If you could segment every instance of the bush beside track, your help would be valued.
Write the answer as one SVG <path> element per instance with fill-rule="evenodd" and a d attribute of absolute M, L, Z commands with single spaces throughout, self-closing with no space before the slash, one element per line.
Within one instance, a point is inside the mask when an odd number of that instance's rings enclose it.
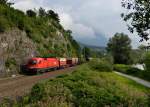
<path fill-rule="evenodd" d="M 150 81 L 150 73 L 149 72 L 145 70 L 141 70 L 137 68 L 135 68 L 130 65 L 119 64 L 115 64 L 114 66 L 114 70 L 120 72 L 130 75 L 138 77 L 148 81 Z"/>
<path fill-rule="evenodd" d="M 30 94 L 17 101 L 13 103 L 11 101 L 11 104 L 18 107 L 18 106 L 33 107 L 105 107 L 103 106 L 114 107 L 120 106 L 123 107 L 148 107 L 149 105 L 148 89 L 134 82 L 123 77 L 117 75 L 112 72 L 107 72 L 108 68 L 106 68 L 106 72 L 103 68 L 101 72 L 101 68 L 99 66 L 105 66 L 103 65 L 97 65 L 102 63 L 103 62 L 95 63 L 89 62 L 88 64 L 84 64 L 78 67 L 78 69 L 71 74 L 64 75 L 60 76 L 55 79 L 52 79 L 40 82 L 33 87 Z M 9 103 L 4 102 L 1 107 L 3 107 Z M 98 69 L 97 68 L 96 66 L 98 66 Z"/>

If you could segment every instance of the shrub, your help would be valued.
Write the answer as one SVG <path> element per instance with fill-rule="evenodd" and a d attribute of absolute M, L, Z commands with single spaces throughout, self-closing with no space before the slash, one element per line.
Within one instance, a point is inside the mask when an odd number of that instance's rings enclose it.
<path fill-rule="evenodd" d="M 41 35 L 42 34 L 44 38 L 48 38 L 48 35 L 51 33 L 49 31 L 45 29 L 44 31 L 41 31 Z"/>
<path fill-rule="evenodd" d="M 9 26 L 7 20 L 3 17 L 0 16 L 0 32 L 4 32 L 7 28 L 8 29 Z"/>
<path fill-rule="evenodd" d="M 139 77 L 140 78 L 150 81 L 150 73 L 146 71 L 141 70 L 137 68 L 133 67 L 129 65 L 117 64 L 114 65 L 114 70 L 119 71 L 117 72 L 121 72 L 127 74 L 128 74 Z"/>
<path fill-rule="evenodd" d="M 39 83 L 35 85 L 34 85 L 31 91 L 30 97 L 30 101 L 33 102 L 40 100 L 42 100 L 46 95 L 44 84 Z"/>
<path fill-rule="evenodd" d="M 56 28 L 52 26 L 50 27 L 49 28 L 50 32 L 56 32 Z"/>
<path fill-rule="evenodd" d="M 114 65 L 114 70 L 116 70 L 116 71 L 128 74 L 135 74 L 135 75 L 143 71 L 139 69 L 131 66 L 131 65 L 117 64 Z"/>
<path fill-rule="evenodd" d="M 29 17 L 36 17 L 36 12 L 32 10 L 27 10 L 26 13 Z"/>
<path fill-rule="evenodd" d="M 150 81 L 150 73 L 146 71 L 145 71 L 141 73 L 140 77 L 148 81 Z"/>
<path fill-rule="evenodd" d="M 127 68 L 127 72 L 126 70 L 127 74 L 133 74 L 137 75 L 138 73 L 143 72 L 143 71 L 137 68 L 133 67 L 132 67 L 128 69 Z"/>
<path fill-rule="evenodd" d="M 112 71 L 112 64 L 108 61 L 104 59 L 98 59 L 100 60 L 95 59 L 97 60 L 93 60 L 89 62 L 89 65 L 92 69 L 97 70 L 103 72 L 108 72 Z"/>
<path fill-rule="evenodd" d="M 33 33 L 32 40 L 36 42 L 36 43 L 40 43 L 42 41 L 41 36 L 42 35 L 34 34 Z"/>
<path fill-rule="evenodd" d="M 25 25 L 25 31 L 27 35 L 31 40 L 32 37 L 32 33 L 33 31 L 31 26 L 29 25 Z"/>
<path fill-rule="evenodd" d="M 150 52 L 147 52 L 145 56 L 144 61 L 146 68 L 147 71 L 150 72 Z"/>
<path fill-rule="evenodd" d="M 16 60 L 13 58 L 8 58 L 5 63 L 5 65 L 8 69 L 11 65 L 16 65 Z"/>
<path fill-rule="evenodd" d="M 25 18 L 21 17 L 19 19 L 18 17 L 18 22 L 17 23 L 18 27 L 20 30 L 24 30 L 24 19 Z"/>
<path fill-rule="evenodd" d="M 132 67 L 129 65 L 119 64 L 115 64 L 114 66 L 114 70 L 118 71 L 119 72 L 125 73 Z"/>
<path fill-rule="evenodd" d="M 71 74 L 68 74 L 64 76 L 59 77 L 55 79 L 47 80 L 37 84 L 32 88 L 30 97 L 26 96 L 25 96 L 21 102 L 17 102 L 16 106 L 14 107 L 107 107 L 105 106 L 112 107 L 148 107 L 148 100 L 149 102 L 148 96 L 146 92 L 147 88 L 140 89 L 138 85 L 132 81 L 117 75 L 111 72 L 97 72 L 90 69 L 87 64 L 84 64 L 77 68 L 76 71 Z"/>

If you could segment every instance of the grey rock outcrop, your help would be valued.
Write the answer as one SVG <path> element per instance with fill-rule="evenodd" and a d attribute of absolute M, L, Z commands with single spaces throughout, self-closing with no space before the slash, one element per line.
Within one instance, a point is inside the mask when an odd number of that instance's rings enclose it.
<path fill-rule="evenodd" d="M 24 63 L 25 63 L 26 60 L 31 57 L 36 56 L 34 55 L 38 52 L 36 52 L 36 48 L 35 43 L 26 36 L 26 33 L 17 29 L 13 29 L 13 30 L 8 31 L 4 33 L 1 33 L 0 36 L 0 77 L 4 76 L 13 75 L 11 74 L 15 73 L 19 71 L 19 66 Z"/>

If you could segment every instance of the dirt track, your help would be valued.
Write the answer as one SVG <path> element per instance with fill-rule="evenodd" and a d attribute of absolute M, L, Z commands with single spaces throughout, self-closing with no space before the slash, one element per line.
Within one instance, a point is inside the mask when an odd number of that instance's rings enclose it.
<path fill-rule="evenodd" d="M 21 96 L 29 92 L 33 85 L 41 80 L 47 79 L 50 78 L 56 77 L 63 74 L 69 73 L 74 71 L 76 67 L 72 67 L 70 68 L 64 69 L 51 72 L 48 72 L 41 75 L 33 76 L 22 76 L 24 75 L 17 77 L 13 78 L 5 79 L 0 80 L 0 99 L 5 98 L 3 97 L 11 98 L 15 98 L 19 96 Z"/>

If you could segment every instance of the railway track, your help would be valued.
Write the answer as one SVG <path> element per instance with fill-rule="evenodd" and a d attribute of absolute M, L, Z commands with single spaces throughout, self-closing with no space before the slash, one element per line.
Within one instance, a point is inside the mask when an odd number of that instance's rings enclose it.
<path fill-rule="evenodd" d="M 45 73 L 40 75 L 28 76 L 19 76 L 14 78 L 2 79 L 0 81 L 0 100 L 2 100 L 4 98 L 8 98 L 13 99 L 19 96 L 22 96 L 30 92 L 31 89 L 33 85 L 40 81 L 45 79 L 52 78 L 56 77 L 60 75 L 73 72 L 76 68 L 77 67 L 72 67 L 64 69 L 63 69 L 50 72 Z"/>

